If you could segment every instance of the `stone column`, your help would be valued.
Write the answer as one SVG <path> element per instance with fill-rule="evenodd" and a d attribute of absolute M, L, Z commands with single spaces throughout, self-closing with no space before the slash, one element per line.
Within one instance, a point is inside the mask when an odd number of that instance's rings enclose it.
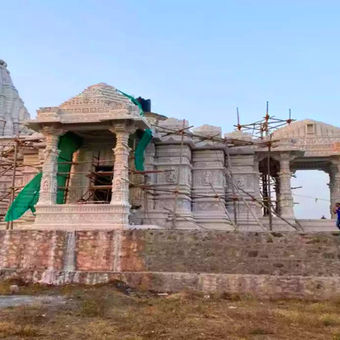
<path fill-rule="evenodd" d="M 330 181 L 329 185 L 330 191 L 330 210 L 332 218 L 336 218 L 336 216 L 333 212 L 334 207 L 337 202 L 340 202 L 340 161 L 338 160 L 334 160 L 330 166 L 329 177 L 330 175 Z"/>
<path fill-rule="evenodd" d="M 38 206 L 43 205 L 51 205 L 56 204 L 57 188 L 57 160 L 59 152 L 58 147 L 59 136 L 62 134 L 62 130 L 51 127 L 44 127 L 41 131 L 45 137 L 45 141 L 46 145 L 44 152 L 44 161 L 42 169 L 42 178 L 41 183 L 39 200 L 37 204 Z"/>
<path fill-rule="evenodd" d="M 279 204 L 281 215 L 282 217 L 290 219 L 294 219 L 294 205 L 291 187 L 291 182 L 290 159 L 290 154 L 286 152 L 282 152 L 280 156 L 280 168 L 279 177 L 280 189 Z"/>
<path fill-rule="evenodd" d="M 130 149 L 128 143 L 129 136 L 132 130 L 128 128 L 125 124 L 117 124 L 110 130 L 116 134 L 116 145 L 113 150 L 115 158 L 114 165 L 114 171 L 112 185 L 112 196 L 110 204 L 117 207 L 117 212 L 114 223 L 122 226 L 128 225 L 128 219 L 130 206 L 129 201 L 129 180 L 128 161 Z"/>

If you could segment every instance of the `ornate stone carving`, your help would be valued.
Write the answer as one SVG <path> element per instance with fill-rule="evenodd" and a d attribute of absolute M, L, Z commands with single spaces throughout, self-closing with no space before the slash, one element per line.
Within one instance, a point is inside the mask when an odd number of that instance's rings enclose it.
<path fill-rule="evenodd" d="M 165 179 L 167 183 L 171 184 L 175 184 L 177 181 L 177 174 L 176 169 L 170 169 L 173 171 L 169 171 L 165 173 Z"/>
<path fill-rule="evenodd" d="M 125 124 L 121 124 L 117 123 L 112 127 L 111 131 L 115 133 L 116 137 L 116 145 L 113 150 L 114 154 L 114 171 L 112 185 L 112 192 L 111 205 L 121 205 L 123 212 L 117 217 L 122 225 L 128 225 L 129 207 L 130 209 L 129 198 L 129 173 L 128 169 L 129 165 L 129 155 L 130 149 L 128 145 L 129 136 L 135 129 L 134 125 L 129 126 Z"/>
<path fill-rule="evenodd" d="M 59 137 L 64 131 L 56 128 L 52 126 L 42 128 L 42 132 L 45 137 L 45 141 L 46 145 L 44 152 L 44 161 L 42 169 L 42 177 L 39 200 L 38 205 L 52 205 L 56 203 L 57 185 L 57 158 L 59 153 L 58 146 Z"/>
<path fill-rule="evenodd" d="M 101 83 L 90 86 L 78 95 L 72 98 L 60 105 L 60 108 L 70 113 L 83 113 L 87 114 L 98 112 L 106 112 L 113 109 L 114 110 L 126 109 L 134 111 L 135 105 L 125 96 L 120 93 L 113 87 L 104 83 Z"/>

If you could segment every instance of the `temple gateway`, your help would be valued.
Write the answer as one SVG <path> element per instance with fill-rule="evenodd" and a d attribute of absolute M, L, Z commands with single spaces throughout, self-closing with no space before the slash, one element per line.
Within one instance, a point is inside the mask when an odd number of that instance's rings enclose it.
<path fill-rule="evenodd" d="M 1 155 L 0 184 L 1 194 L 0 211 L 3 225 L 12 228 L 57 229 L 73 230 L 143 228 L 207 229 L 260 231 L 273 230 L 335 230 L 334 220 L 297 220 L 294 215 L 294 203 L 291 185 L 291 178 L 295 171 L 306 169 L 322 170 L 329 174 L 330 208 L 333 217 L 332 207 L 340 200 L 340 128 L 309 119 L 293 122 L 289 120 L 283 127 L 259 137 L 250 134 L 239 128 L 223 136 L 221 127 L 206 125 L 194 128 L 184 119 L 169 118 L 152 112 L 149 103 L 142 99 L 137 100 L 109 85 L 102 83 L 90 86 L 81 93 L 58 106 L 40 108 L 35 119 L 29 119 L 29 115 L 12 82 L 5 62 L 0 61 L 0 139 Z"/>

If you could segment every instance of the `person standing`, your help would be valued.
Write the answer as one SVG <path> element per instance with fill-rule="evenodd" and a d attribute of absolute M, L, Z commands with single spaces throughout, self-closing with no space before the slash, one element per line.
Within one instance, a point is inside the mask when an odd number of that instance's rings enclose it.
<path fill-rule="evenodd" d="M 340 230 L 340 203 L 338 203 L 340 202 L 336 203 L 335 208 L 334 207 L 333 211 L 336 215 L 337 218 L 336 223 L 337 228 Z"/>

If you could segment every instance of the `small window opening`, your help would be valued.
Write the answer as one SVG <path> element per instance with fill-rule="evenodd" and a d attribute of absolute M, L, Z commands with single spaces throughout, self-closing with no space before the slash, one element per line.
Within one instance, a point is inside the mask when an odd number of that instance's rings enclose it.
<path fill-rule="evenodd" d="M 314 134 L 314 124 L 307 124 L 307 134 Z"/>

